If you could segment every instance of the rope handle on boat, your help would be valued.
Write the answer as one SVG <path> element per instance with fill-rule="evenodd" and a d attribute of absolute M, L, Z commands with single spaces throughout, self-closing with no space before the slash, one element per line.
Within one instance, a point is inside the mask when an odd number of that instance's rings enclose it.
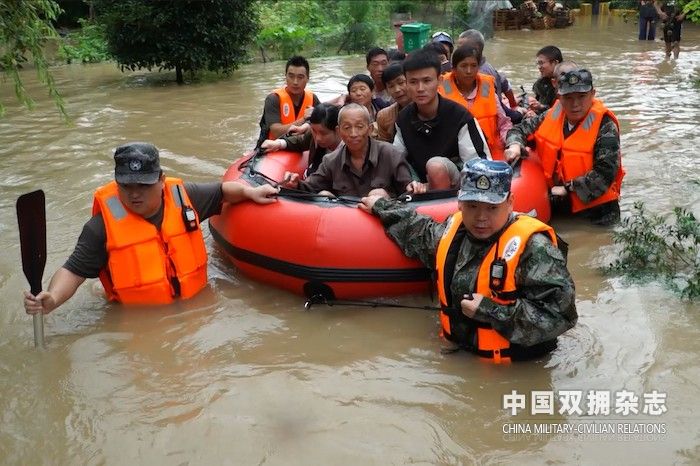
<path fill-rule="evenodd" d="M 457 190 L 453 189 L 448 189 L 446 190 L 434 190 L 419 194 L 411 193 L 406 192 L 396 197 L 397 202 L 405 203 L 436 200 L 445 199 L 457 196 Z"/>
<path fill-rule="evenodd" d="M 257 170 L 253 166 L 257 158 L 265 155 L 265 149 L 257 146 L 250 157 L 238 166 L 238 170 L 242 172 L 247 169 L 252 176 L 257 176 L 263 179 L 274 187 L 279 187 L 280 191 L 278 195 L 284 197 L 313 199 L 314 198 L 325 198 L 331 202 L 336 202 L 349 205 L 358 205 L 362 198 L 353 196 L 334 196 L 308 192 L 293 188 L 282 187 L 283 180 L 281 181 L 276 180 Z M 407 192 L 400 195 L 395 198 L 398 202 L 405 203 L 409 203 L 415 201 L 426 201 L 450 198 L 456 196 L 458 190 L 450 189 L 445 190 L 435 190 L 420 194 L 409 193 Z"/>
<path fill-rule="evenodd" d="M 331 202 L 335 202 L 355 206 L 360 203 L 360 198 L 353 196 L 336 196 L 303 191 L 297 189 L 281 187 L 278 196 L 303 199 L 323 198 Z"/>

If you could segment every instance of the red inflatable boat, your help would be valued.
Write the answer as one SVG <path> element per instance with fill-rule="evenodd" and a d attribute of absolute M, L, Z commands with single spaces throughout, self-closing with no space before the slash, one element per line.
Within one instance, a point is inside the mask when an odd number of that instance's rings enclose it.
<path fill-rule="evenodd" d="M 210 231 L 233 264 L 249 277 L 308 297 L 322 290 L 324 295 L 344 299 L 410 294 L 427 291 L 431 273 L 420 262 L 407 258 L 398 247 L 385 233 L 378 219 L 357 208 L 358 198 L 331 199 L 306 193 L 280 194 L 278 202 L 266 206 L 248 202 L 224 206 L 221 215 L 210 218 Z M 285 171 L 303 172 L 306 167 L 306 157 L 298 153 L 281 151 L 269 154 L 245 157 L 235 162 L 224 175 L 224 181 L 238 180 L 254 185 L 282 179 Z M 551 217 L 546 185 L 539 164 L 525 159 L 515 168 L 512 186 L 516 211 L 529 213 L 546 222 Z M 409 196 L 404 204 L 441 222 L 457 209 L 455 192 Z"/>

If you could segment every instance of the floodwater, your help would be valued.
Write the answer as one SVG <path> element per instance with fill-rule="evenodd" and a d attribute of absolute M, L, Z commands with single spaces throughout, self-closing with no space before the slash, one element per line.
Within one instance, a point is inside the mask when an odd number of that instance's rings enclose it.
<path fill-rule="evenodd" d="M 63 126 L 47 98 L 40 97 L 35 112 L 19 108 L 7 83 L 0 90 L 8 114 L 0 122 L 0 213 L 0 463 L 14 465 L 65 464 L 563 464 L 698 464 L 700 460 L 699 402 L 700 306 L 686 303 L 659 284 L 636 286 L 602 276 L 596 268 L 614 258 L 609 231 L 569 221 L 554 223 L 571 246 L 570 267 L 577 286 L 578 326 L 560 338 L 559 349 L 543 360 L 496 367 L 468 354 L 441 355 L 436 314 L 427 311 L 319 306 L 305 312 L 302 298 L 247 280 L 225 262 L 206 230 L 211 260 L 209 287 L 193 300 L 161 309 L 127 310 L 106 303 L 88 282 L 74 298 L 46 318 L 46 350 L 33 349 L 31 320 L 21 307 L 21 290 L 27 287 L 21 271 L 14 203 L 19 194 L 40 188 L 46 191 L 49 253 L 45 281 L 64 262 L 90 212 L 92 190 L 111 179 L 113 148 L 126 141 L 145 140 L 160 146 L 166 172 L 199 182 L 219 177 L 233 160 L 252 147 L 264 96 L 281 83 L 283 63 L 244 66 L 229 79 L 178 87 L 157 74 L 119 72 L 113 64 L 61 66 L 53 70 L 75 124 Z M 623 211 L 629 212 L 634 201 L 645 201 L 651 211 L 667 213 L 674 204 L 698 211 L 699 94 L 694 84 L 700 65 L 700 29 L 686 24 L 680 59 L 665 62 L 661 44 L 636 41 L 636 25 L 616 18 L 587 19 L 566 30 L 504 32 L 487 44 L 486 56 L 518 86 L 535 80 L 534 52 L 550 42 L 593 72 L 599 95 L 620 117 L 625 168 Z M 325 99 L 342 90 L 348 77 L 364 68 L 362 56 L 312 60 L 311 87 Z M 533 414 L 532 391 L 550 392 L 556 400 L 567 390 L 582 393 L 581 414 L 573 412 Z M 588 415 L 594 390 L 611 393 L 611 413 Z M 526 407 L 515 416 L 503 408 L 503 396 L 513 391 L 526 396 Z M 638 413 L 617 412 L 617 398 L 624 389 L 639 398 Z M 30 71 L 23 75 L 33 96 L 45 94 Z M 573 431 L 535 431 L 534 424 L 570 425 Z M 667 397 L 655 406 L 644 402 L 644 395 L 655 391 Z M 403 303 L 428 304 L 427 296 L 401 298 Z M 661 414 L 646 413 L 644 406 L 660 409 Z"/>

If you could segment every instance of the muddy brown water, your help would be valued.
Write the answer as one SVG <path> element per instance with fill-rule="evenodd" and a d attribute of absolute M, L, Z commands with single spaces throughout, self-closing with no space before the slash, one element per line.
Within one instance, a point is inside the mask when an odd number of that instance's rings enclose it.
<path fill-rule="evenodd" d="M 163 309 L 129 311 L 107 304 L 89 282 L 63 307 L 46 318 L 47 350 L 33 349 L 31 320 L 21 306 L 21 290 L 27 288 L 20 267 L 14 201 L 20 194 L 40 187 L 46 191 L 49 253 L 46 278 L 64 262 L 90 212 L 92 190 L 111 179 L 113 148 L 127 140 L 147 140 L 160 147 L 166 172 L 198 181 L 220 177 L 231 161 L 253 146 L 264 95 L 281 83 L 283 63 L 244 66 L 229 79 L 177 87 L 159 74 L 119 72 L 113 64 L 59 66 L 53 71 L 75 125 L 63 126 L 31 72 L 22 73 L 39 106 L 31 113 L 14 104 L 11 86 L 2 84 L 0 96 L 9 106 L 0 126 L 0 181 L 2 185 L 0 233 L 0 464 L 507 464 L 675 464 L 700 462 L 698 417 L 700 333 L 700 307 L 680 300 L 660 284 L 629 285 L 616 278 L 604 278 L 595 268 L 614 258 L 609 232 L 571 221 L 554 223 L 571 246 L 570 267 L 576 282 L 579 325 L 560 338 L 559 348 L 544 360 L 496 367 L 467 354 L 441 355 L 436 316 L 428 311 L 317 306 L 305 313 L 302 298 L 248 280 L 227 264 L 206 231 L 211 260 L 209 287 L 195 299 Z M 550 42 L 560 46 L 567 57 L 592 69 L 599 95 L 620 118 L 626 170 L 623 211 L 642 199 L 652 211 L 667 212 L 675 204 L 698 211 L 699 92 L 692 82 L 700 66 L 700 29 L 686 24 L 681 55 L 678 61 L 664 61 L 661 44 L 636 41 L 636 25 L 616 18 L 587 19 L 566 30 L 504 32 L 487 44 L 486 57 L 508 76 L 513 87 L 535 80 L 534 51 Z M 364 68 L 362 57 L 312 59 L 311 87 L 326 100 L 342 90 L 348 77 Z M 582 393 L 582 415 L 567 413 L 531 414 L 534 390 L 552 392 L 555 399 L 567 389 Z M 667 395 L 661 415 L 639 414 L 616 413 L 615 395 L 624 389 L 642 398 L 655 390 Z M 587 394 L 594 390 L 611 392 L 611 414 L 587 415 Z M 502 407 L 503 396 L 514 391 L 527 397 L 525 410 L 514 416 Z M 534 424 L 571 425 L 574 432 L 534 432 Z M 418 296 L 399 300 L 411 304 L 426 304 L 429 298 Z"/>

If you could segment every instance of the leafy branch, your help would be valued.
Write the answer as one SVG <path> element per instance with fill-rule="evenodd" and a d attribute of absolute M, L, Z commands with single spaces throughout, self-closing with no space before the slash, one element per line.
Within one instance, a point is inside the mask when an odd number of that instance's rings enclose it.
<path fill-rule="evenodd" d="M 622 247 L 618 258 L 606 268 L 606 272 L 624 274 L 629 280 L 644 282 L 662 278 L 673 290 L 680 292 L 683 298 L 696 299 L 700 297 L 700 224 L 693 214 L 677 206 L 673 211 L 673 223 L 668 223 L 665 217 L 650 213 L 645 208 L 643 202 L 636 202 L 633 207 L 632 215 L 622 220 L 622 229 L 613 233 L 613 241 Z"/>
<path fill-rule="evenodd" d="M 34 108 L 34 102 L 23 83 L 19 71 L 29 60 L 27 56 L 31 57 L 40 82 L 46 85 L 50 96 L 63 117 L 67 117 L 62 98 L 56 87 L 54 79 L 49 70 L 49 66 L 44 53 L 44 46 L 47 40 L 59 38 L 52 24 L 62 10 L 54 0 L 3 0 L 0 4 L 0 70 L 4 71 L 14 84 L 14 88 L 17 99 L 28 108 Z M 0 117 L 4 114 L 4 106 L 0 101 Z"/>

